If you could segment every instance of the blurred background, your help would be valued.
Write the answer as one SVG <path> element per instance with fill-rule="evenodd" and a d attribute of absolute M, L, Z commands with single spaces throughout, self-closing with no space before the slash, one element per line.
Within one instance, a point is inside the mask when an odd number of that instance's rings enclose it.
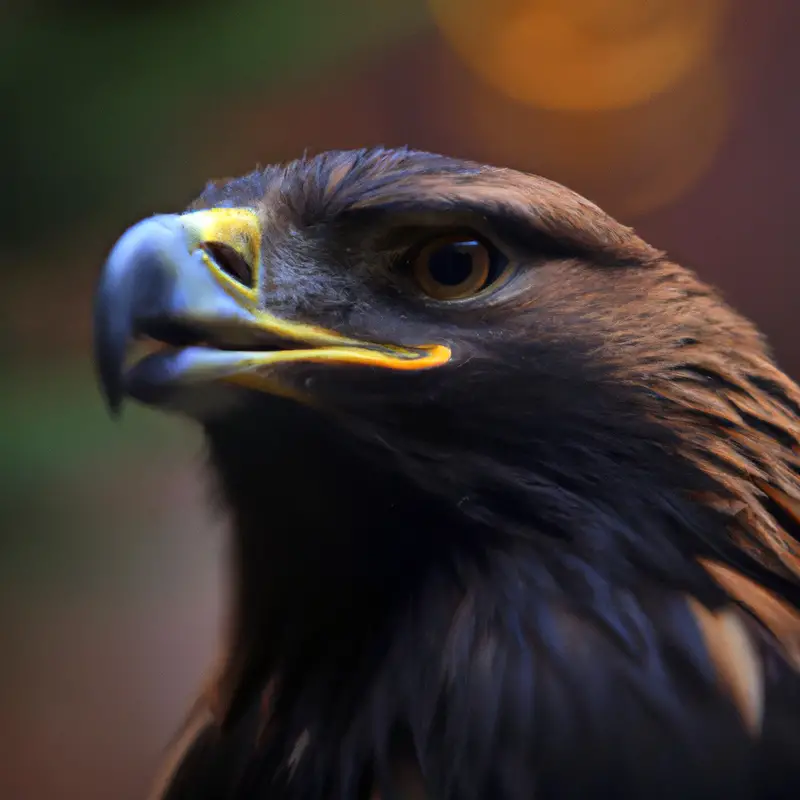
<path fill-rule="evenodd" d="M 144 215 L 181 209 L 211 177 L 231 176 L 311 150 L 405 144 L 538 172 L 581 191 L 717 286 L 768 333 L 784 368 L 800 376 L 796 306 L 800 277 L 794 268 L 800 203 L 800 104 L 798 100 L 800 4 L 794 0 L 228 0 L 4 0 L 0 13 L 0 510 L 0 796 L 6 800 L 142 799 L 162 751 L 215 654 L 225 593 L 222 559 L 223 526 L 205 501 L 200 439 L 190 425 L 131 407 L 119 425 L 109 421 L 96 392 L 89 357 L 91 291 L 103 257 L 122 230 Z"/>

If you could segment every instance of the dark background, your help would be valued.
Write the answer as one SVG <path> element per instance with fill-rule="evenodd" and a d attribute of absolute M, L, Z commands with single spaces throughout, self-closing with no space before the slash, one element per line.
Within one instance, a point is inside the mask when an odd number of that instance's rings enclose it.
<path fill-rule="evenodd" d="M 100 2 L 8 0 L 0 9 L 0 632 L 0 796 L 9 800 L 141 799 L 164 746 L 215 654 L 225 590 L 221 555 L 222 525 L 205 502 L 198 435 L 189 425 L 135 408 L 114 425 L 99 402 L 89 360 L 91 288 L 105 254 L 121 231 L 144 215 L 181 209 L 209 178 L 234 175 L 311 150 L 382 143 L 431 149 L 540 172 L 582 191 L 713 283 L 766 330 L 785 369 L 798 375 L 795 249 L 800 205 L 797 0 L 199 0 Z"/>

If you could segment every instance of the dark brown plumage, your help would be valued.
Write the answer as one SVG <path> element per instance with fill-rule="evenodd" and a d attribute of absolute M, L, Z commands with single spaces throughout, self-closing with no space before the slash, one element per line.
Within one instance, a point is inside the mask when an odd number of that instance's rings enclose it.
<path fill-rule="evenodd" d="M 759 332 L 694 276 L 583 198 L 542 178 L 412 151 L 332 152 L 209 186 L 187 216 L 145 223 L 120 241 L 104 273 L 98 295 L 97 338 L 101 376 L 113 401 L 125 394 L 188 414 L 201 421 L 232 528 L 233 606 L 230 635 L 220 669 L 192 715 L 158 794 L 172 800 L 212 798 L 498 798 L 794 798 L 800 791 L 800 389 L 774 365 Z M 178 347 L 126 371 L 121 361 L 130 340 L 143 334 Z M 203 209 L 245 209 L 235 218 Z"/>

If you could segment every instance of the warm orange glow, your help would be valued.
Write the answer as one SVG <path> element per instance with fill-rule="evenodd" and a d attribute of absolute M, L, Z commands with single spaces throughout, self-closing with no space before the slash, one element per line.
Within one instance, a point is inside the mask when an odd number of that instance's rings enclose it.
<path fill-rule="evenodd" d="M 446 40 L 475 73 L 502 94 L 521 103 L 552 110 L 602 110 L 627 108 L 663 92 L 684 78 L 714 47 L 729 0 L 429 0 L 431 11 Z"/>
<path fill-rule="evenodd" d="M 708 59 L 669 91 L 632 108 L 611 111 L 573 112 L 542 110 L 514 103 L 477 81 L 465 81 L 462 75 L 448 71 L 444 60 L 433 89 L 438 97 L 446 98 L 448 120 L 463 133 L 463 152 L 476 159 L 538 173 L 563 183 L 583 193 L 610 212 L 628 221 L 671 203 L 690 189 L 708 171 L 728 132 L 732 111 L 732 97 L 724 63 Z"/>

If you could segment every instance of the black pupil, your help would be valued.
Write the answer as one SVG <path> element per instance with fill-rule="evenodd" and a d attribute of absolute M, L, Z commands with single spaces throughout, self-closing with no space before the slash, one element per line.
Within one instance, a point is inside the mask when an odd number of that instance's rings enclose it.
<path fill-rule="evenodd" d="M 239 253 L 229 245 L 219 242 L 210 241 L 203 244 L 203 248 L 222 271 L 248 288 L 253 288 L 253 275 L 251 267 Z"/>
<path fill-rule="evenodd" d="M 473 271 L 474 250 L 480 245 L 474 241 L 465 241 L 446 245 L 433 252 L 430 256 L 428 264 L 429 273 L 436 282 L 445 286 L 457 286 L 468 280 Z"/>

